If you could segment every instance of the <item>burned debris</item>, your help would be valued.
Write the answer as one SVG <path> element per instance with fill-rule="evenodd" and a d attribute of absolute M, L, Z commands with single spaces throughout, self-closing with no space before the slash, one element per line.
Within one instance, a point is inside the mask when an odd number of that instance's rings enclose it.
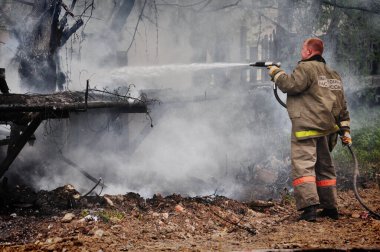
<path fill-rule="evenodd" d="M 4 94 L 8 94 L 9 92 L 9 88 L 6 81 L 5 74 L 5 70 L 4 68 L 0 68 L 0 92 Z"/>
<path fill-rule="evenodd" d="M 126 97 L 122 97 L 109 94 L 99 93 L 87 89 L 87 92 L 62 92 L 51 94 L 5 94 L 0 96 L 0 124 L 9 124 L 11 127 L 10 135 L 6 138 L 1 140 L 0 144 L 8 146 L 6 155 L 0 166 L 0 177 L 3 176 L 22 149 L 27 142 L 35 139 L 34 133 L 44 120 L 69 118 L 70 113 L 81 112 L 86 112 L 87 110 L 102 109 L 119 113 L 148 113 L 147 106 L 149 100 Z"/>
<path fill-rule="evenodd" d="M 101 195 L 82 196 L 72 185 L 66 185 L 50 191 L 34 191 L 30 188 L 8 185 L 5 199 L 4 191 L 0 190 L 0 232 L 0 249 L 27 251 L 36 250 L 50 251 L 54 250 L 103 249 L 105 243 L 111 250 L 120 251 L 156 251 L 163 248 L 174 250 L 179 247 L 204 250 L 211 248 L 215 250 L 228 247 L 228 250 L 237 250 L 242 247 L 247 248 L 302 248 L 303 243 L 308 244 L 309 248 L 339 246 L 363 246 L 362 239 L 367 237 L 366 244 L 376 247 L 378 243 L 379 222 L 365 216 L 353 199 L 349 192 L 344 192 L 339 200 L 344 207 L 343 217 L 337 225 L 332 225 L 331 221 L 321 221 L 310 227 L 306 222 L 295 222 L 297 214 L 290 203 L 252 202 L 246 203 L 215 195 L 192 197 L 186 197 L 176 194 L 164 196 L 157 193 L 151 198 L 144 198 L 133 192 L 117 195 Z M 338 238 L 326 237 L 326 231 L 337 229 L 345 231 L 343 235 L 337 234 Z M 379 202 L 379 197 L 374 194 L 373 205 Z M 264 208 L 260 211 L 251 208 L 259 205 Z M 312 235 L 316 240 L 309 241 Z M 317 232 L 312 228 L 317 225 Z"/>

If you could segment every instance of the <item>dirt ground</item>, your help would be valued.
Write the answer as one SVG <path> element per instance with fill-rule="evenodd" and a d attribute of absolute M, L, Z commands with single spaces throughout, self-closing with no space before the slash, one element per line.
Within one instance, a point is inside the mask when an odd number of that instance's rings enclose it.
<path fill-rule="evenodd" d="M 165 197 L 156 194 L 150 199 L 145 199 L 134 193 L 123 195 L 81 196 L 72 186 L 68 185 L 52 191 L 33 192 L 28 187 L 0 188 L 0 251 L 250 251 L 258 249 L 272 250 L 279 249 L 321 249 L 352 250 L 357 249 L 364 251 L 371 249 L 380 250 L 380 220 L 376 220 L 367 214 L 355 199 L 352 191 L 339 191 L 339 210 L 342 217 L 336 221 L 320 217 L 316 223 L 297 221 L 297 215 L 291 195 L 286 195 L 277 202 L 256 201 L 245 203 L 219 196 L 196 197 L 186 198 L 176 194 Z M 380 212 L 380 191 L 375 184 L 359 191 L 363 198 L 376 212 Z"/>

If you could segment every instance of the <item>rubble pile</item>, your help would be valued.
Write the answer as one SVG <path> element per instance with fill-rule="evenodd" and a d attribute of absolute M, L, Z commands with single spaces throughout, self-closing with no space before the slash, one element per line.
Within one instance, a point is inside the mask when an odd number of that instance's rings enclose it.
<path fill-rule="evenodd" d="M 34 192 L 30 188 L 18 186 L 0 190 L 0 251 L 71 251 L 75 250 L 92 251 L 146 251 L 169 250 L 179 251 L 226 250 L 235 250 L 259 248 L 311 248 L 322 247 L 326 248 L 337 247 L 380 247 L 380 221 L 373 219 L 364 213 L 355 201 L 351 192 L 341 192 L 340 202 L 342 219 L 337 222 L 327 219 L 319 219 L 317 223 L 297 222 L 297 215 L 291 197 L 277 202 L 258 201 L 241 202 L 217 195 L 198 197 L 183 197 L 177 194 L 163 196 L 157 193 L 152 198 L 144 199 L 139 194 L 131 192 L 123 195 L 82 196 L 70 184 L 51 191 Z M 375 188 L 365 190 L 365 195 L 376 196 L 366 198 L 374 206 L 380 206 L 380 197 Z M 325 236 L 331 232 L 337 233 L 336 237 Z M 313 235 L 314 239 L 306 239 Z"/>

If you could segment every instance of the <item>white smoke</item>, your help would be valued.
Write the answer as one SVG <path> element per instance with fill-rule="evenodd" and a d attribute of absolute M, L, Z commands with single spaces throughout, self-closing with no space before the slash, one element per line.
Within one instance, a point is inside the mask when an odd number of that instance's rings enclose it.
<path fill-rule="evenodd" d="M 73 114 L 69 120 L 49 121 L 37 132 L 37 140 L 34 146 L 26 146 L 21 154 L 23 160 L 16 161 L 11 171 L 22 174 L 27 164 L 44 168 L 27 175 L 37 188 L 51 189 L 69 182 L 82 191 L 89 189 L 94 183 L 85 178 L 82 174 L 60 159 L 60 152 L 96 178 L 102 177 L 107 187 L 105 193 L 122 193 L 134 191 L 148 197 L 157 192 L 165 194 L 178 193 L 193 195 L 219 193 L 237 198 L 243 187 L 236 178 L 237 174 L 247 174 L 248 167 L 276 158 L 283 161 L 288 154 L 288 136 L 290 128 L 286 112 L 275 101 L 270 87 L 260 89 L 255 87 L 249 88 L 241 80 L 250 59 L 242 59 L 240 53 L 240 27 L 246 25 L 249 15 L 258 15 L 249 11 L 250 1 L 242 1 L 242 8 L 227 8 L 216 11 L 219 7 L 228 6 L 232 1 L 217 1 L 198 13 L 195 9 L 158 5 L 158 24 L 146 19 L 140 23 L 133 45 L 128 53 L 128 66 L 119 68 L 115 62 L 117 54 L 128 47 L 141 9 L 136 5 L 128 20 L 124 33 L 117 37 L 108 29 L 107 18 L 111 8 L 102 1 L 97 1 L 98 5 L 93 14 L 96 19 L 91 19 L 84 31 L 87 37 L 79 43 L 75 40 L 63 47 L 60 56 L 63 69 L 72 79 L 67 88 L 71 90 L 84 90 L 86 78 L 92 87 L 113 89 L 119 86 L 127 87 L 134 83 L 133 94 L 146 91 L 149 98 L 159 98 L 162 102 L 151 107 L 154 128 L 149 128 L 150 121 L 145 114 L 123 114 L 116 116 L 101 113 Z"/>

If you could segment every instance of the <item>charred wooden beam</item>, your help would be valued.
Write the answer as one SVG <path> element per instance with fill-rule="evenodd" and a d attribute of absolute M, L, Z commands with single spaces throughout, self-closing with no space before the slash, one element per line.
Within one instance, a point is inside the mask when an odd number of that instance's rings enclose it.
<path fill-rule="evenodd" d="M 7 122 L 11 121 L 17 124 L 25 124 L 29 123 L 31 119 L 30 116 L 31 112 L 41 112 L 44 119 L 68 118 L 70 112 L 84 112 L 88 109 L 106 109 L 118 112 L 119 113 L 147 113 L 147 103 L 139 100 L 132 103 L 127 100 L 118 100 L 114 101 L 104 96 L 101 98 L 109 100 L 96 100 L 98 97 L 88 97 L 88 95 L 81 92 L 61 92 L 56 94 L 42 95 L 8 94 L 4 95 L 0 95 L 0 122 Z"/>
<path fill-rule="evenodd" d="M 86 107 L 85 103 L 64 104 L 57 102 L 51 102 L 53 103 L 39 104 L 0 104 L 0 112 L 50 112 L 61 111 L 76 112 L 85 111 Z M 93 101 L 87 103 L 87 109 L 100 109 L 104 108 L 117 109 L 121 112 L 126 113 L 147 113 L 147 107 L 145 103 L 136 103 L 122 102 L 100 101 Z"/>
<path fill-rule="evenodd" d="M 30 139 L 39 126 L 43 120 L 41 113 L 34 113 L 34 118 L 26 128 L 9 146 L 8 150 L 7 155 L 0 165 L 0 179 L 8 169 L 13 162 L 21 151 L 25 145 Z"/>
<path fill-rule="evenodd" d="M 5 93 L 3 94 L 8 94 L 9 92 L 9 88 L 6 81 L 5 76 L 5 70 L 4 68 L 0 68 L 0 92 Z"/>
<path fill-rule="evenodd" d="M 91 109 L 104 109 L 119 113 L 148 113 L 147 102 L 137 99 L 132 103 L 128 100 L 116 96 L 110 97 L 106 95 L 101 96 L 102 100 L 96 100 L 99 98 L 96 94 L 89 97 L 87 87 L 87 91 L 84 95 L 83 92 L 63 92 L 45 95 L 6 94 L 0 95 L 0 124 L 11 122 L 12 127 L 11 130 L 11 135 L 9 139 L 1 140 L 0 145 L 8 145 L 8 150 L 7 155 L 4 160 L 0 163 L 0 178 L 3 176 L 27 142 L 32 138 L 34 133 L 43 120 L 61 118 L 68 118 L 71 112 L 84 112 Z"/>

